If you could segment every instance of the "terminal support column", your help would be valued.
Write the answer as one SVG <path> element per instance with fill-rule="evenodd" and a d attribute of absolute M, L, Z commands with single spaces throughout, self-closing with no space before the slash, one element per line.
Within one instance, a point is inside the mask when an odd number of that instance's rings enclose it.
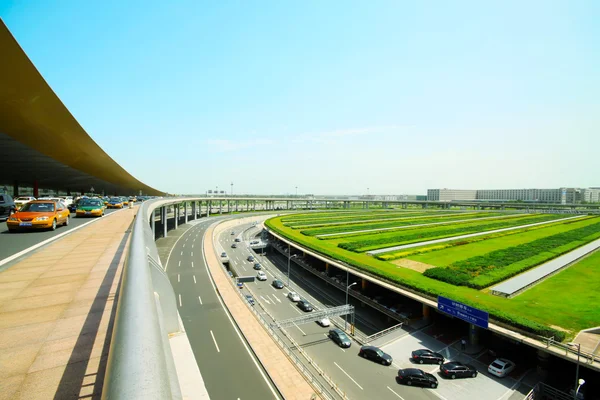
<path fill-rule="evenodd" d="M 175 230 L 176 229 L 178 228 L 179 210 L 179 204 L 175 204 L 174 207 L 175 226 Z"/>
<path fill-rule="evenodd" d="M 471 345 L 475 345 L 479 344 L 480 328 L 475 325 L 471 324 L 470 323 L 469 332 L 469 342 Z"/>
<path fill-rule="evenodd" d="M 196 201 L 194 201 L 194 203 L 193 201 L 191 205 L 192 207 L 192 212 L 193 218 L 191 219 L 196 220 L 197 216 L 196 211 Z"/>
<path fill-rule="evenodd" d="M 431 317 L 431 307 L 425 304 L 422 305 L 422 309 L 423 319 L 426 321 L 430 321 Z"/>
<path fill-rule="evenodd" d="M 185 223 L 186 225 L 188 221 L 187 206 L 187 202 L 185 202 L 183 203 L 184 207 L 184 217 Z"/>
<path fill-rule="evenodd" d="M 221 216 L 222 212 L 223 204 L 222 200 L 219 200 L 219 213 Z"/>
<path fill-rule="evenodd" d="M 207 217 L 211 216 L 210 215 L 211 202 L 209 199 L 207 202 Z"/>
<path fill-rule="evenodd" d="M 163 237 L 166 238 L 167 236 L 167 207 L 165 206 L 164 205 L 161 209 L 161 220 L 163 227 Z"/>

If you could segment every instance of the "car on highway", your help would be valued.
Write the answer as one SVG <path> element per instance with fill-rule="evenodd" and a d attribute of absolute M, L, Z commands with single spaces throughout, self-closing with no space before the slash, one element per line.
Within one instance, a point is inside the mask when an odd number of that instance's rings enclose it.
<path fill-rule="evenodd" d="M 515 369 L 516 365 L 515 363 L 507 359 L 499 358 L 494 361 L 488 366 L 488 372 L 491 374 L 501 378 L 506 376 Z"/>
<path fill-rule="evenodd" d="M 313 307 L 307 300 L 303 299 L 302 299 L 297 302 L 297 306 L 302 310 L 306 312 L 311 312 L 313 311 Z"/>
<path fill-rule="evenodd" d="M 108 208 L 115 208 L 119 209 L 123 208 L 124 205 L 120 197 L 112 197 L 109 201 L 107 207 Z"/>
<path fill-rule="evenodd" d="M 236 243 L 232 243 L 231 248 L 235 248 L 233 249 L 237 248 L 237 244 Z"/>
<path fill-rule="evenodd" d="M 235 232 L 233 231 L 231 231 L 231 235 L 235 235 Z"/>
<path fill-rule="evenodd" d="M 231 270 L 229 270 L 227 271 L 229 276 L 231 277 L 229 278 L 233 278 L 234 276 Z"/>
<path fill-rule="evenodd" d="M 227 257 L 227 253 L 226 252 L 222 252 L 221 255 L 222 258 L 226 258 Z"/>
<path fill-rule="evenodd" d="M 14 201 L 15 209 L 18 210 L 25 204 L 29 202 L 30 201 L 36 200 L 36 198 L 31 196 L 21 196 L 14 199 Z"/>
<path fill-rule="evenodd" d="M 360 348 L 359 355 L 362 357 L 384 365 L 391 365 L 394 359 L 388 354 L 383 351 L 377 347 L 373 346 L 363 346 Z"/>
<path fill-rule="evenodd" d="M 267 276 L 266 275 L 263 271 L 259 271 L 257 274 L 257 279 L 260 281 L 265 281 L 267 280 Z"/>
<path fill-rule="evenodd" d="M 341 329 L 335 328 L 328 331 L 328 337 L 333 341 L 339 346 L 343 348 L 347 348 L 351 347 L 351 341 L 345 333 Z"/>
<path fill-rule="evenodd" d="M 241 239 L 239 238 L 235 238 L 234 241 L 237 242 L 241 242 Z"/>
<path fill-rule="evenodd" d="M 0 194 L 0 219 L 8 219 L 16 210 L 16 208 L 15 203 L 10 195 L 6 194 Z"/>
<path fill-rule="evenodd" d="M 243 287 L 243 282 L 239 282 L 239 280 L 236 284 L 239 289 L 243 289 L 244 285 Z"/>
<path fill-rule="evenodd" d="M 289 292 L 287 296 L 292 302 L 297 302 L 301 300 L 300 296 L 295 292 Z"/>
<path fill-rule="evenodd" d="M 252 295 L 245 295 L 245 297 L 248 302 L 251 306 L 254 306 L 255 305 L 255 301 Z"/>
<path fill-rule="evenodd" d="M 440 372 L 443 377 L 454 379 L 459 378 L 470 377 L 474 378 L 478 375 L 477 369 L 473 366 L 469 364 L 464 364 L 460 362 L 455 361 L 446 363 L 440 366 Z"/>
<path fill-rule="evenodd" d="M 254 264 L 253 269 L 256 270 L 261 270 L 262 268 L 261 264 L 257 262 L 257 263 Z"/>
<path fill-rule="evenodd" d="M 284 283 L 282 281 L 278 280 L 273 280 L 272 282 L 272 286 L 277 289 L 283 289 L 284 287 Z"/>
<path fill-rule="evenodd" d="M 123 206 L 127 206 L 129 205 L 129 201 L 127 197 L 121 196 L 120 198 Z"/>
<path fill-rule="evenodd" d="M 416 363 L 423 364 L 425 363 L 430 364 L 437 364 L 441 365 L 444 363 L 445 359 L 441 354 L 433 352 L 427 349 L 421 349 L 412 351 L 412 361 Z"/>
<path fill-rule="evenodd" d="M 84 199 L 78 202 L 76 210 L 76 217 L 100 217 L 104 216 L 105 207 L 101 199 Z"/>
<path fill-rule="evenodd" d="M 323 327 L 328 327 L 332 324 L 331 323 L 328 317 L 325 317 L 321 318 L 316 321 L 317 323 L 318 324 Z"/>
<path fill-rule="evenodd" d="M 397 382 L 401 384 L 405 384 L 409 386 L 413 385 L 433 388 L 437 388 L 438 382 L 435 376 L 420 369 L 412 368 L 405 369 L 399 369 L 396 379 Z"/>
<path fill-rule="evenodd" d="M 255 260 L 255 258 L 251 255 L 247 257 L 247 260 L 250 262 L 254 262 Z"/>
<path fill-rule="evenodd" d="M 14 232 L 21 229 L 48 229 L 55 230 L 58 225 L 68 226 L 71 214 L 63 203 L 52 200 L 36 200 L 26 204 L 17 212 L 11 215 L 7 221 L 7 225 L 9 232 Z"/>

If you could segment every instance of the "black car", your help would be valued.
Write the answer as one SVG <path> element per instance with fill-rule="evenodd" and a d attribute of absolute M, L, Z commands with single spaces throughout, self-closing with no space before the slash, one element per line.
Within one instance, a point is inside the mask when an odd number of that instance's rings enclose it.
<path fill-rule="evenodd" d="M 452 379 L 458 378 L 469 377 L 475 378 L 478 373 L 475 367 L 468 364 L 464 364 L 460 362 L 449 362 L 440 366 L 440 372 L 442 376 L 451 378 Z"/>
<path fill-rule="evenodd" d="M 233 241 L 237 242 L 241 242 L 241 239 L 239 238 L 235 238 L 235 240 Z"/>
<path fill-rule="evenodd" d="M 306 312 L 310 312 L 313 311 L 313 307 L 312 306 L 308 301 L 303 299 L 297 302 L 297 306 L 301 309 Z"/>
<path fill-rule="evenodd" d="M 336 328 L 337 329 L 333 329 L 329 330 L 328 337 L 342 348 L 347 348 L 351 347 L 351 341 L 345 333 L 341 330 Z"/>
<path fill-rule="evenodd" d="M 415 368 L 409 368 L 405 369 L 400 369 L 396 378 L 396 382 L 410 386 L 414 385 L 433 388 L 437 388 L 438 382 L 436 378 L 431 374 Z"/>
<path fill-rule="evenodd" d="M 420 349 L 412 352 L 412 361 L 421 364 L 427 363 L 432 364 L 436 364 L 443 365 L 445 358 L 441 354 L 433 352 L 429 350 L 425 349 Z"/>
<path fill-rule="evenodd" d="M 16 210 L 15 204 L 12 197 L 10 195 L 6 194 L 0 194 L 0 219 L 8 219 Z"/>
<path fill-rule="evenodd" d="M 260 263 L 255 263 L 253 267 L 255 271 L 256 270 L 261 270 L 262 268 Z"/>
<path fill-rule="evenodd" d="M 235 243 L 234 242 L 231 246 L 231 248 L 237 248 L 237 244 Z"/>
<path fill-rule="evenodd" d="M 222 252 L 221 255 L 221 257 L 226 258 L 227 257 L 227 253 L 226 252 Z"/>
<path fill-rule="evenodd" d="M 391 365 L 393 361 L 392 357 L 378 348 L 373 346 L 362 346 L 359 352 L 359 356 L 374 361 L 383 365 Z"/>
<path fill-rule="evenodd" d="M 255 301 L 252 295 L 245 295 L 246 298 L 248 302 L 251 306 L 254 306 L 255 302 Z"/>
<path fill-rule="evenodd" d="M 282 281 L 278 280 L 273 280 L 272 282 L 272 286 L 277 289 L 281 289 L 284 288 L 284 283 Z"/>
<path fill-rule="evenodd" d="M 251 255 L 247 257 L 247 260 L 250 262 L 254 262 L 255 258 L 254 260 L 254 257 Z"/>

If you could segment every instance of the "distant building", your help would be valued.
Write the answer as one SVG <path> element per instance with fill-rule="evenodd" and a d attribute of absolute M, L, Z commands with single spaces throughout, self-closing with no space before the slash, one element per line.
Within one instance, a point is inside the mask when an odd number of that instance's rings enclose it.
<path fill-rule="evenodd" d="M 471 200 L 478 201 L 493 201 L 497 202 L 506 201 L 515 201 L 547 203 L 568 204 L 578 203 L 583 201 L 588 202 L 600 202 L 600 189 L 596 188 L 569 188 L 563 187 L 554 189 L 508 189 L 474 190 L 448 189 L 428 189 L 428 193 L 427 200 L 436 201 L 454 201 L 458 200 L 467 201 Z"/>

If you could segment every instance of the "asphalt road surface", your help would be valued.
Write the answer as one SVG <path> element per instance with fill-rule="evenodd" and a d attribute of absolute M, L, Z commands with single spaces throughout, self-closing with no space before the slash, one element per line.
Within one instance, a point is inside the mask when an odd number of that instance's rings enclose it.
<path fill-rule="evenodd" d="M 204 233 L 208 226 L 216 221 L 213 217 L 192 222 L 193 226 L 180 237 L 174 246 L 167 262 L 167 273 L 174 289 L 179 308 L 179 312 L 209 395 L 211 399 L 255 400 L 277 399 L 281 398 L 270 379 L 255 358 L 245 340 L 238 331 L 217 295 L 207 269 L 202 251 Z"/>
<path fill-rule="evenodd" d="M 350 349 L 342 349 L 327 337 L 328 330 L 335 327 L 324 328 L 313 322 L 288 328 L 287 331 L 294 339 L 340 388 L 351 399 L 393 399 L 440 400 L 433 389 L 403 386 L 396 383 L 395 378 L 398 369 L 397 365 L 385 366 L 357 357 L 360 345 L 354 341 Z M 267 281 L 245 284 L 245 293 L 251 293 L 278 321 L 306 314 L 286 297 L 288 289 L 276 289 L 271 286 L 272 280 L 276 278 L 286 282 L 285 274 L 265 257 L 259 257 L 247 247 L 247 242 L 238 243 L 238 248 L 233 250 L 230 246 L 237 235 L 230 235 L 224 232 L 218 239 L 227 252 L 231 263 L 246 275 L 255 275 L 253 268 L 254 262 L 247 262 L 248 255 L 254 255 L 260 262 L 268 277 Z M 301 283 L 293 281 L 295 274 L 291 275 L 291 285 L 295 291 L 308 300 L 318 310 L 327 307 L 303 289 Z"/>
<path fill-rule="evenodd" d="M 99 217 L 85 218 L 77 218 L 74 213 L 71 213 L 70 221 L 68 226 L 59 226 L 55 231 L 47 230 L 35 230 L 10 233 L 7 228 L 6 222 L 0 222 L 0 261 L 17 253 L 41 242 L 61 234 L 89 222 L 96 220 Z M 107 215 L 121 210 L 108 209 L 104 213 Z"/>

